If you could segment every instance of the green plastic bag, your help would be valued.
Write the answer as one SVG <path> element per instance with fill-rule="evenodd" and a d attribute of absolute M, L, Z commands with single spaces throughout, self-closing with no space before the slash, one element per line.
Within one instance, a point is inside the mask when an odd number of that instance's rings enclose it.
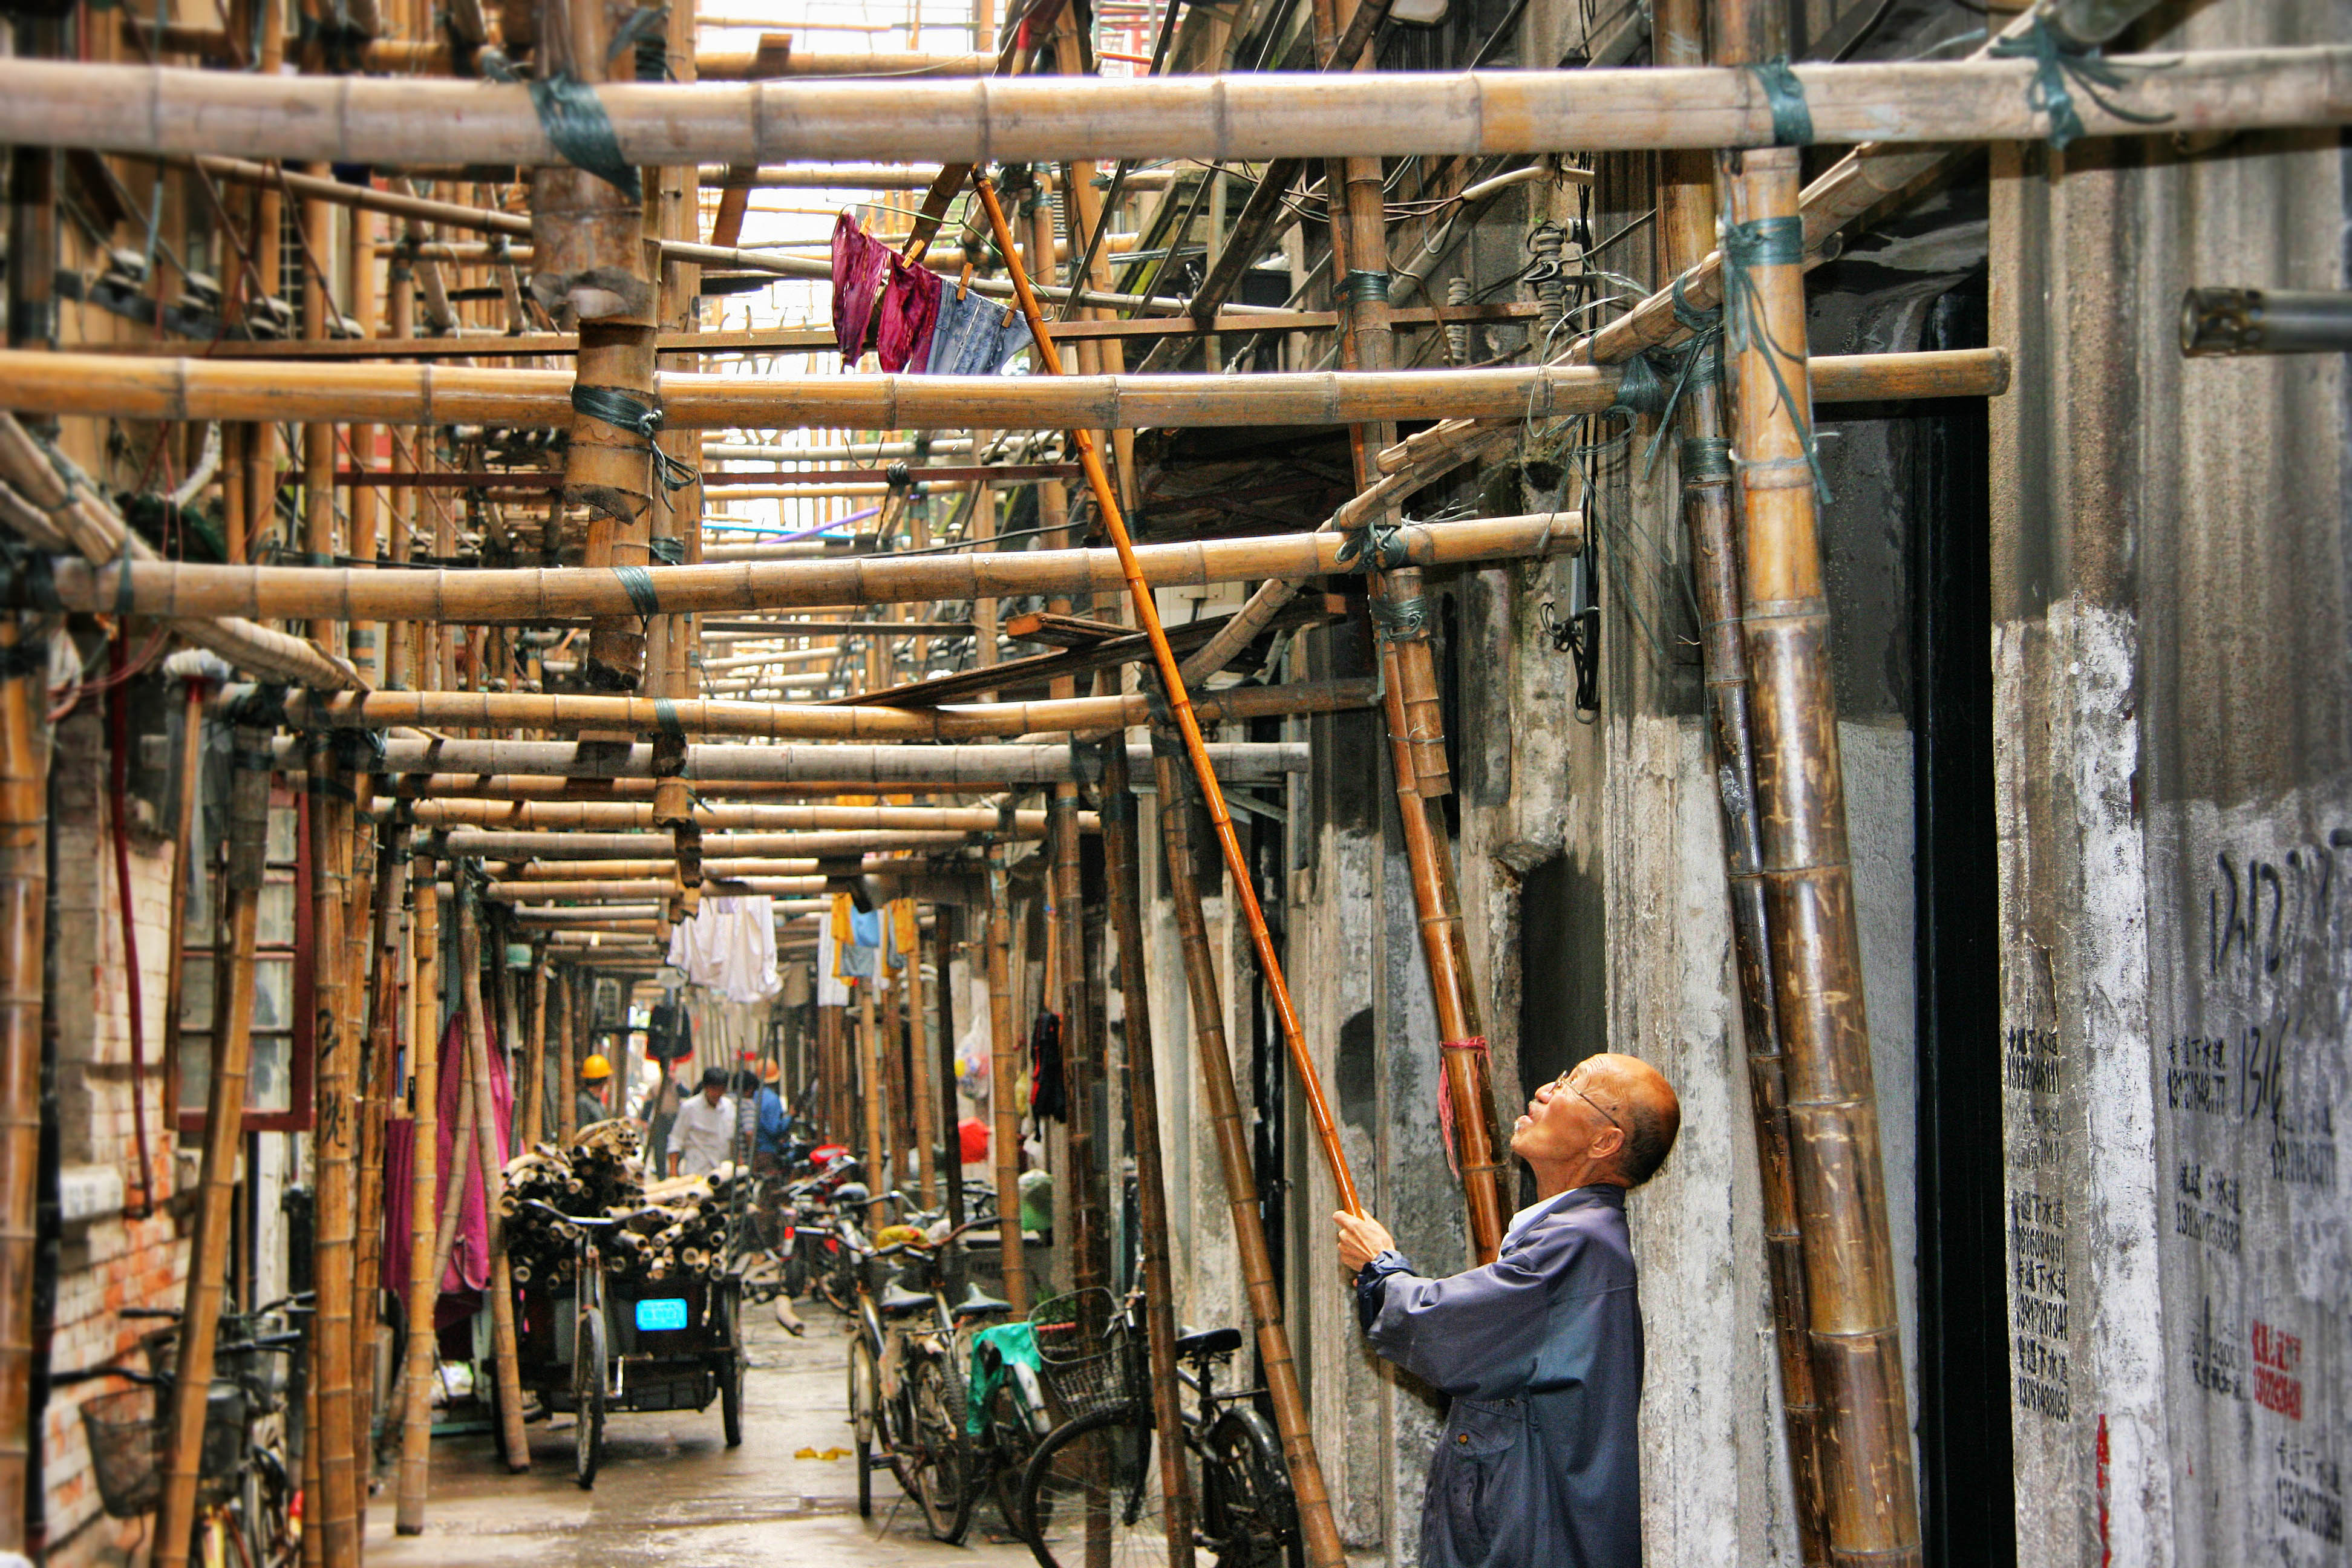
<path fill-rule="evenodd" d="M 976 1437 L 986 1430 L 986 1411 L 1009 1366 L 1017 1363 L 1036 1371 L 1040 1365 L 1033 1325 L 1025 1321 L 999 1324 L 974 1334 L 967 1388 L 968 1392 L 967 1431 Z M 984 1354 L 985 1348 L 993 1345 L 999 1354 L 992 1359 Z"/>

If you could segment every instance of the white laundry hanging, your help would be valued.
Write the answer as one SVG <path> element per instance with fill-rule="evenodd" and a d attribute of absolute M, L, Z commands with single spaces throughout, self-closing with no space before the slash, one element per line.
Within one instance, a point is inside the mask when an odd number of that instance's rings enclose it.
<path fill-rule="evenodd" d="M 773 925 L 773 900 L 768 896 L 705 896 L 692 919 L 679 923 L 673 931 L 667 956 L 669 963 L 683 973 L 688 984 L 702 985 L 734 1003 L 751 1004 L 772 997 L 780 990 Z"/>

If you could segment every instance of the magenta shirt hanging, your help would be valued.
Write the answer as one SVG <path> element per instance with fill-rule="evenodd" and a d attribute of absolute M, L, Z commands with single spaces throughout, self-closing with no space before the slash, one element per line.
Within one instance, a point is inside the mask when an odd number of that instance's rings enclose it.
<path fill-rule="evenodd" d="M 894 255 L 889 259 L 889 279 L 882 297 L 877 339 L 879 367 L 886 373 L 899 373 L 911 365 L 919 372 L 927 366 L 939 314 L 943 284 L 940 276 L 926 267 L 908 264 Z"/>
<path fill-rule="evenodd" d="M 866 235 L 847 212 L 838 216 L 832 240 L 833 324 L 845 368 L 853 368 L 862 353 L 873 319 L 877 289 L 884 273 L 896 259 L 889 247 Z"/>

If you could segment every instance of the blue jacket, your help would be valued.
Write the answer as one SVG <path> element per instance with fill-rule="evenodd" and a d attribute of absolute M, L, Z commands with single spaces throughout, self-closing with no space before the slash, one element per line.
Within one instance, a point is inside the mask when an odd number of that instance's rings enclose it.
<path fill-rule="evenodd" d="M 1643 1332 L 1622 1187 L 1594 1184 L 1565 1193 L 1517 1216 L 1495 1263 L 1443 1279 L 1422 1279 L 1396 1252 L 1381 1253 L 1358 1276 L 1359 1309 L 1376 1352 L 1453 1398 L 1449 1418 L 1431 1467 L 1423 1505 L 1422 1568 L 1639 1568 L 1641 1548 L 1637 1415 L 1643 1373 Z"/>
<path fill-rule="evenodd" d="M 789 1123 L 784 1106 L 778 1091 L 773 1087 L 764 1086 L 759 1090 L 756 1100 L 755 1152 L 781 1154 L 787 1141 Z"/>

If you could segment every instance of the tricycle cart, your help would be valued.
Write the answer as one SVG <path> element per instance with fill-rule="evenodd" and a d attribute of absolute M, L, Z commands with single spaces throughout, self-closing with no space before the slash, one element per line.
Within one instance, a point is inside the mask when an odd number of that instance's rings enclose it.
<path fill-rule="evenodd" d="M 612 1220 L 564 1215 L 549 1205 L 535 1204 L 552 1223 L 570 1227 L 575 1241 L 571 1278 L 525 1286 L 519 1343 L 520 1381 L 550 1409 L 575 1413 L 575 1479 L 583 1488 L 592 1487 L 602 1455 L 604 1416 L 608 1411 L 704 1410 L 715 1397 L 719 1401 L 726 1445 L 740 1446 L 745 1364 L 740 1332 L 741 1280 L 738 1274 L 698 1275 L 677 1280 L 611 1280 L 606 1274 L 597 1236 Z"/>

